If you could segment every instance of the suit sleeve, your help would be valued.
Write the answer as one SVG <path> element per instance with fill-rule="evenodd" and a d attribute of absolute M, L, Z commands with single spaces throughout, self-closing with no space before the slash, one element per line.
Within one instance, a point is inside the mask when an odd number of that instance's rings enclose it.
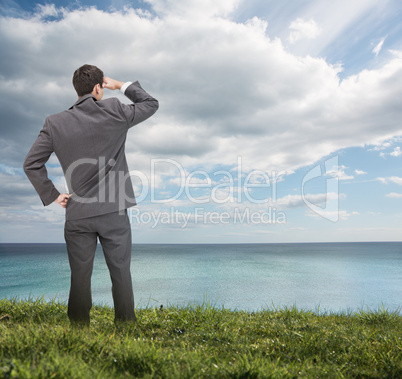
<path fill-rule="evenodd" d="M 150 95 L 143 89 L 138 81 L 137 81 L 128 86 L 124 94 L 134 103 L 129 105 L 125 104 L 122 104 L 123 111 L 128 123 L 128 126 L 131 127 L 138 124 L 152 116 L 157 110 L 159 106 L 158 101 Z"/>
<path fill-rule="evenodd" d="M 47 169 L 46 169 L 45 164 L 53 152 L 53 148 L 51 132 L 48 121 L 46 120 L 45 124 L 38 137 L 31 148 L 26 157 L 23 166 L 24 171 L 40 197 L 44 206 L 50 205 L 51 203 L 55 201 L 60 194 L 52 182 L 48 177 Z"/>

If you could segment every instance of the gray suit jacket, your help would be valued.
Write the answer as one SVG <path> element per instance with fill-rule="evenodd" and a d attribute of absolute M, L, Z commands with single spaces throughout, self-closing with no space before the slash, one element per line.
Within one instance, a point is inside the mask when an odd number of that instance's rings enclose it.
<path fill-rule="evenodd" d="M 126 136 L 129 128 L 145 120 L 155 113 L 159 106 L 158 101 L 142 89 L 139 83 L 135 82 L 126 89 L 125 94 L 133 103 L 128 105 L 122 103 L 116 98 L 111 98 L 99 101 L 91 94 L 84 95 L 68 110 L 48 117 L 37 139 L 26 156 L 23 167 L 26 174 L 36 190 L 45 206 L 55 201 L 60 194 L 48 176 L 45 164 L 54 151 L 59 160 L 71 195 L 66 208 L 66 220 L 73 220 L 91 217 L 123 210 L 136 204 L 125 155 L 125 146 Z"/>

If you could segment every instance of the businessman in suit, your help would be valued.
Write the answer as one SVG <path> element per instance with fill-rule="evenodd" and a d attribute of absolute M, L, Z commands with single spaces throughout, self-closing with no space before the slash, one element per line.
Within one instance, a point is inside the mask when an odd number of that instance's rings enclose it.
<path fill-rule="evenodd" d="M 111 278 L 116 321 L 135 320 L 134 301 L 130 269 L 131 255 L 131 228 L 126 209 L 136 204 L 125 154 L 125 143 L 128 129 L 145 120 L 154 114 L 159 107 L 158 101 L 146 92 L 138 82 L 122 82 L 105 76 L 98 67 L 90 65 L 84 65 L 75 71 L 73 78 L 73 84 L 78 96 L 76 103 L 69 110 L 47 117 L 44 126 L 25 159 L 23 167 L 25 172 L 41 199 L 44 207 L 54 202 L 66 209 L 66 218 L 64 231 L 71 271 L 71 284 L 68 305 L 68 315 L 72 323 L 89 324 L 92 304 L 91 289 L 91 278 L 94 258 L 98 237 L 102 247 Z M 64 173 L 69 193 L 60 193 L 48 177 L 45 165 L 53 151 L 56 154 Z M 121 90 L 132 103 L 123 105 L 116 97 L 102 100 L 105 88 L 111 90 Z"/>

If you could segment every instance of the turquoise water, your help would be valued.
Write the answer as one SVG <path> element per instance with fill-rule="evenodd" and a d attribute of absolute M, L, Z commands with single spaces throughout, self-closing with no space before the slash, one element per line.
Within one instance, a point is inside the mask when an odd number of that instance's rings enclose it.
<path fill-rule="evenodd" d="M 131 271 L 132 272 L 136 305 L 140 307 L 174 304 L 182 305 L 197 304 L 208 301 L 214 305 L 233 309 L 252 310 L 293 305 L 303 309 L 338 312 L 362 309 L 377 309 L 383 306 L 390 310 L 400 310 L 402 303 L 402 243 L 398 242 L 372 243 L 312 243 L 290 244 L 255 244 L 133 245 Z M 68 300 L 70 273 L 65 244 L 0 244 L 0 298 L 22 298 L 43 296 L 48 300 L 56 297 L 63 302 Z M 98 245 L 92 280 L 93 303 L 112 305 L 111 282 L 101 249 Z"/>

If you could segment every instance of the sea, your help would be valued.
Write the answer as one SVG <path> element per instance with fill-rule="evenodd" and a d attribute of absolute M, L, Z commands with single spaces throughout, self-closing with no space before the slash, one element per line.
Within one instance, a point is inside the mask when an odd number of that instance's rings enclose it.
<path fill-rule="evenodd" d="M 132 260 L 131 267 L 136 307 L 141 308 L 175 305 L 180 306 L 207 304 L 219 308 L 250 311 L 290 307 L 321 313 L 345 313 L 371 310 L 375 311 L 384 309 L 401 313 L 402 297 L 402 242 L 363 242 L 359 243 L 300 243 L 244 244 L 138 244 L 132 246 Z M 0 298 L 35 299 L 43 297 L 46 301 L 54 300 L 67 303 L 70 283 L 70 271 L 65 244 L 0 244 Z M 93 304 L 113 306 L 110 277 L 100 244 L 97 246 L 92 279 Z"/>

